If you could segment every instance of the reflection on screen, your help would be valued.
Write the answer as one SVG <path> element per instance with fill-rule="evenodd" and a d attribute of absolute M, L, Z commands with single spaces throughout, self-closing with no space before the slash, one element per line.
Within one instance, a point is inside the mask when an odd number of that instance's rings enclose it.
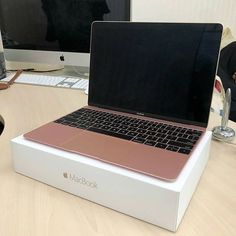
<path fill-rule="evenodd" d="M 90 48 L 90 37 L 91 25 L 93 21 L 114 20 L 129 20 L 129 1 L 125 0 L 45 0 L 23 1 L 17 1 L 1 0 L 0 5 L 0 26 L 3 38 L 5 48 L 11 48 L 35 50 L 41 50 L 88 53 Z"/>
<path fill-rule="evenodd" d="M 126 23 L 122 24 L 118 23 L 115 25 L 105 23 L 95 25 L 93 30 L 90 79 L 89 104 L 94 105 L 121 110 L 125 110 L 134 113 L 139 112 L 169 119 L 177 119 L 206 125 L 208 118 L 218 56 L 221 34 L 221 26 L 217 24 L 184 24 Z"/>

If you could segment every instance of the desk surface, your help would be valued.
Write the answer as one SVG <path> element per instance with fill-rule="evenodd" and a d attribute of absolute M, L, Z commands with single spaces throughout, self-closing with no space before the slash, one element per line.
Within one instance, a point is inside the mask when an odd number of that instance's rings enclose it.
<path fill-rule="evenodd" d="M 10 145 L 10 140 L 19 135 L 79 108 L 87 103 L 87 97 L 82 91 L 17 84 L 14 84 L 10 89 L 0 91 L 0 115 L 4 118 L 5 128 L 0 138 L 0 222 L 0 236 L 59 236 L 63 235 L 100 236 L 133 236 L 174 235 L 168 231 L 83 199 L 44 184 L 14 172 L 12 164 Z M 222 236 L 231 236 L 236 235 L 236 149 L 235 145 L 212 141 L 210 158 L 206 168 L 201 178 L 197 189 L 192 199 L 176 235 L 201 236 L 207 235 Z M 218 125 L 220 119 L 213 115 L 210 120 L 210 126 Z M 230 123 L 230 126 L 236 128 L 236 123 Z"/>

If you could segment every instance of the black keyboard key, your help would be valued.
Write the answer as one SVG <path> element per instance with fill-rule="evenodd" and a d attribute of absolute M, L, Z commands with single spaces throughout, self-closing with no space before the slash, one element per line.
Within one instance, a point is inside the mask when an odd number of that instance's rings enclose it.
<path fill-rule="evenodd" d="M 195 130 L 194 133 L 194 135 L 199 136 L 201 136 L 202 132 L 202 131 Z"/>
<path fill-rule="evenodd" d="M 62 119 L 58 119 L 58 120 L 53 121 L 56 123 L 62 123 L 64 121 Z"/>
<path fill-rule="evenodd" d="M 82 129 L 86 129 L 89 128 L 85 125 L 82 124 L 78 125 L 77 123 L 76 127 Z"/>
<path fill-rule="evenodd" d="M 136 137 L 132 139 L 132 141 L 140 143 L 144 143 L 145 141 L 145 139 L 137 137 Z"/>
<path fill-rule="evenodd" d="M 128 125 L 131 123 L 127 121 L 123 121 L 122 124 L 123 125 L 129 126 Z"/>
<path fill-rule="evenodd" d="M 117 128 L 121 126 L 120 125 L 116 123 L 111 123 L 111 125 L 113 128 Z"/>
<path fill-rule="evenodd" d="M 156 142 L 155 141 L 147 140 L 147 142 L 146 140 L 144 144 L 151 146 L 155 146 L 156 144 Z"/>
<path fill-rule="evenodd" d="M 120 125 L 121 130 L 122 129 L 126 129 L 125 130 L 129 127 L 125 125 Z"/>
<path fill-rule="evenodd" d="M 110 122 L 104 121 L 106 122 L 102 122 L 103 125 L 108 126 L 110 125 Z"/>
<path fill-rule="evenodd" d="M 164 138 L 163 140 L 163 138 L 158 138 L 157 141 L 159 143 L 163 143 Z M 166 143 L 167 143 L 167 142 L 166 141 Z"/>
<path fill-rule="evenodd" d="M 167 135 L 166 139 L 172 140 L 176 140 L 178 138 L 176 137 L 177 136 Z"/>
<path fill-rule="evenodd" d="M 139 133 L 131 131 L 126 134 L 133 137 L 134 137 Z"/>
<path fill-rule="evenodd" d="M 194 131 L 192 130 L 188 130 L 184 133 L 190 135 L 194 134 Z"/>
<path fill-rule="evenodd" d="M 156 132 L 148 130 L 146 133 L 147 134 L 153 136 L 157 133 Z"/>
<path fill-rule="evenodd" d="M 170 140 L 166 139 L 164 139 L 160 142 L 162 143 L 166 143 L 165 144 Z"/>
<path fill-rule="evenodd" d="M 167 125 L 165 128 L 165 130 L 169 130 L 167 131 L 171 130 L 171 126 Z"/>
<path fill-rule="evenodd" d="M 163 138 L 163 139 L 167 137 L 167 135 L 162 133 L 156 133 L 156 135 L 155 136 L 159 138 Z"/>
<path fill-rule="evenodd" d="M 128 127 L 127 130 L 130 131 L 137 131 L 137 128 L 133 127 Z"/>
<path fill-rule="evenodd" d="M 158 128 L 152 126 L 148 128 L 148 130 L 156 132 Z"/>
<path fill-rule="evenodd" d="M 143 124 L 139 125 L 140 130 L 141 129 L 145 129 L 144 130 L 148 129 L 149 126 L 145 124 Z"/>
<path fill-rule="evenodd" d="M 145 139 L 149 136 L 146 134 L 138 134 L 137 137 Z"/>
<path fill-rule="evenodd" d="M 67 125 L 71 124 L 73 122 L 67 121 L 63 121 L 62 124 Z"/>
<path fill-rule="evenodd" d="M 187 149 L 181 148 L 177 151 L 180 153 L 184 154 L 188 154 L 192 151 L 189 149 Z"/>
<path fill-rule="evenodd" d="M 136 128 L 140 125 L 136 123 L 130 123 L 130 126 Z"/>
<path fill-rule="evenodd" d="M 111 127 L 107 125 L 104 125 L 100 128 L 104 130 L 109 130 Z"/>
<path fill-rule="evenodd" d="M 142 134 L 146 133 L 146 130 L 142 129 L 138 129 L 137 132 L 140 133 L 144 133 Z"/>
<path fill-rule="evenodd" d="M 76 123 L 72 123 L 70 124 L 69 125 L 69 126 L 74 127 L 78 126 L 77 125 Z"/>
<path fill-rule="evenodd" d="M 113 121 L 115 118 L 110 117 L 105 120 L 105 121 L 110 123 L 113 122 Z"/>
<path fill-rule="evenodd" d="M 184 143 L 190 145 L 194 145 L 194 142 L 188 139 L 178 137 L 176 141 Z"/>
<path fill-rule="evenodd" d="M 192 135 L 188 137 L 190 140 L 197 141 L 199 138 L 199 136 Z"/>
<path fill-rule="evenodd" d="M 158 139 L 158 137 L 154 136 L 149 136 L 145 138 L 149 141 L 157 141 Z M 144 135 L 145 135 L 145 134 L 144 133 Z"/>
<path fill-rule="evenodd" d="M 66 119 L 65 120 L 69 122 L 76 122 L 78 120 L 74 118 L 73 118 L 69 116 L 64 118 Z"/>
<path fill-rule="evenodd" d="M 89 127 L 88 130 L 91 131 L 102 134 L 111 136 L 127 140 L 130 140 L 134 137 L 131 137 L 131 136 L 118 133 L 115 133 L 108 130 L 103 130 L 92 127 Z"/>
<path fill-rule="evenodd" d="M 167 144 L 158 143 L 154 146 L 164 149 L 167 147 Z"/>
<path fill-rule="evenodd" d="M 168 135 L 172 135 L 173 133 L 173 131 L 169 130 L 167 132 Z"/>
<path fill-rule="evenodd" d="M 175 146 L 168 145 L 166 149 L 170 151 L 177 152 L 179 148 Z"/>
<path fill-rule="evenodd" d="M 170 145 L 183 148 L 188 149 L 192 149 L 193 147 L 193 145 L 191 145 L 184 143 L 176 141 L 171 140 L 167 143 Z"/>
<path fill-rule="evenodd" d="M 114 132 L 118 132 L 120 130 L 117 128 L 113 128 L 115 127 L 109 129 L 111 130 L 109 131 Z"/>
<path fill-rule="evenodd" d="M 121 129 L 121 131 L 120 129 L 118 133 L 123 134 L 127 134 L 129 132 L 126 130 Z"/>
<path fill-rule="evenodd" d="M 120 124 L 122 121 L 118 118 L 116 119 L 114 119 L 113 122 L 114 123 Z"/>
<path fill-rule="evenodd" d="M 178 136 L 178 132 L 175 131 L 173 132 L 172 133 L 173 136 Z"/>
<path fill-rule="evenodd" d="M 157 131 L 160 133 L 161 133 L 165 134 L 167 131 L 165 129 L 161 128 L 160 127 Z"/>
<path fill-rule="evenodd" d="M 92 127 L 97 128 L 101 128 L 102 125 L 98 123 L 95 124 L 94 123 Z"/>

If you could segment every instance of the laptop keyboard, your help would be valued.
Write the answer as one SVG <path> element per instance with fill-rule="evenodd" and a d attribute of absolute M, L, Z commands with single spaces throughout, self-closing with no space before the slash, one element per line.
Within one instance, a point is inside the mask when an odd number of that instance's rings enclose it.
<path fill-rule="evenodd" d="M 185 154 L 189 154 L 191 151 L 194 145 L 198 140 L 202 133 L 202 131 L 185 128 L 159 122 L 149 121 L 130 117 L 121 115 L 113 114 L 107 112 L 92 110 L 93 109 L 82 108 L 59 119 L 54 122 L 91 131 L 115 137 L 155 147 Z"/>

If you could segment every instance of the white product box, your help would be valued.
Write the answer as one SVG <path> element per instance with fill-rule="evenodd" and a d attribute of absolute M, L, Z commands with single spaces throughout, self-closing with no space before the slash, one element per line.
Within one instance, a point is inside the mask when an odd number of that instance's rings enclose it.
<path fill-rule="evenodd" d="M 178 178 L 175 182 L 167 182 L 163 181 L 131 171 L 82 156 L 53 148 L 26 140 L 23 136 L 19 136 L 11 141 L 14 166 L 16 172 L 20 173 L 55 187 L 76 195 L 137 218 L 172 231 L 176 231 L 181 220 L 195 190 L 208 159 L 211 140 L 211 132 L 208 130 L 199 143 L 199 147 L 195 150 Z"/>

